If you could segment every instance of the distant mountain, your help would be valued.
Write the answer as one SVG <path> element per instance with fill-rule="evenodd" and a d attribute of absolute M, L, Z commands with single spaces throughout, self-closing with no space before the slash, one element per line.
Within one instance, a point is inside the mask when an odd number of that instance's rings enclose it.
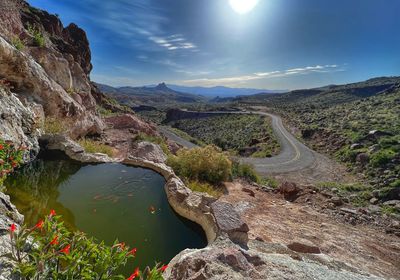
<path fill-rule="evenodd" d="M 144 104 L 146 105 L 157 104 L 164 103 L 162 104 L 181 103 L 192 103 L 206 101 L 206 98 L 202 96 L 189 93 L 180 92 L 172 89 L 168 87 L 165 83 L 161 83 L 156 86 L 136 87 L 132 87 L 128 86 L 124 87 L 114 87 L 107 85 L 96 83 L 97 87 L 103 92 L 110 95 L 116 99 L 120 102 L 129 106 L 135 106 Z"/>
<path fill-rule="evenodd" d="M 169 84 L 167 86 L 172 89 L 176 91 L 189 93 L 197 95 L 201 95 L 210 98 L 221 97 L 219 98 L 232 97 L 250 95 L 260 93 L 283 93 L 288 91 L 286 90 L 268 90 L 264 89 L 244 88 L 233 88 L 221 86 L 211 87 L 194 87 Z"/>
<path fill-rule="evenodd" d="M 400 77 L 379 77 L 364 81 L 342 85 L 330 85 L 318 88 L 295 90 L 281 94 L 272 94 L 262 93 L 246 96 L 240 96 L 226 100 L 221 100 L 226 102 L 231 101 L 253 104 L 271 106 L 275 107 L 286 106 L 289 104 L 297 104 L 301 103 L 306 104 L 316 104 L 327 107 L 373 96 L 383 92 L 399 84 L 400 84 Z"/>

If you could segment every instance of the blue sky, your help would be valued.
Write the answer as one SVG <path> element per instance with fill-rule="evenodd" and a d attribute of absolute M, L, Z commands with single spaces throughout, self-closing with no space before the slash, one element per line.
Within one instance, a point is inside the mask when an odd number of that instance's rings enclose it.
<path fill-rule="evenodd" d="M 92 50 L 92 61 L 94 68 L 91 74 L 92 80 L 116 86 L 152 84 L 162 82 L 193 86 L 215 86 L 250 87 L 270 89 L 284 89 L 307 88 L 323 85 L 344 83 L 362 80 L 378 76 L 400 75 L 400 0 L 259 0 L 257 5 L 249 13 L 239 14 L 233 10 L 228 0 L 28 0 L 31 5 L 59 14 L 64 24 L 75 22 L 87 32 Z"/>

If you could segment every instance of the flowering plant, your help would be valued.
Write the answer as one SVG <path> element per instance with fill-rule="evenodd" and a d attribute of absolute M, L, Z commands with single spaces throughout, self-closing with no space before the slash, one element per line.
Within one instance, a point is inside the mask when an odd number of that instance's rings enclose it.
<path fill-rule="evenodd" d="M 81 232 L 71 232 L 67 230 L 53 209 L 43 220 L 38 221 L 34 227 L 29 228 L 25 226 L 21 227 L 18 232 L 16 225 L 12 224 L 9 229 L 12 248 L 12 252 L 9 256 L 16 264 L 15 273 L 24 279 L 107 279 L 123 280 L 127 278 L 117 272 L 119 269 L 126 265 L 128 259 L 135 257 L 136 252 L 136 248 L 131 249 L 122 242 L 116 241 L 113 246 L 107 246 L 102 242 L 98 243 L 94 238 L 90 238 Z M 147 268 L 142 272 L 137 267 L 133 273 L 127 280 L 139 279 L 158 280 L 163 280 L 162 274 L 165 270 L 166 266 L 161 267 L 157 264 L 153 269 Z"/>
<path fill-rule="evenodd" d="M 0 185 L 1 187 L 3 181 L 7 175 L 7 174 L 11 173 L 14 169 L 18 167 L 22 160 L 23 150 L 24 152 L 24 147 L 16 148 L 11 142 L 2 140 L 0 138 Z"/>

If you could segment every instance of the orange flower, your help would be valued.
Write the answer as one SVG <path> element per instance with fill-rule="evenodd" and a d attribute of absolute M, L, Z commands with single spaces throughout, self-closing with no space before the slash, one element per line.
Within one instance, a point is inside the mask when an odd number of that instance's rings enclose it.
<path fill-rule="evenodd" d="M 133 248 L 133 249 L 129 251 L 127 255 L 129 256 L 130 255 L 135 256 L 136 252 L 137 252 L 137 248 Z"/>
<path fill-rule="evenodd" d="M 70 249 L 71 245 L 67 244 L 69 245 L 66 245 L 62 250 L 61 248 L 60 253 L 65 253 L 67 256 L 70 252 Z"/>
<path fill-rule="evenodd" d="M 39 220 L 37 224 L 36 224 L 34 228 L 37 229 L 42 229 L 43 228 L 44 222 L 43 220 Z"/>
<path fill-rule="evenodd" d="M 56 212 L 53 208 L 50 212 L 49 216 L 51 217 L 56 216 Z"/>
<path fill-rule="evenodd" d="M 168 265 L 163 265 L 160 269 L 161 272 L 165 272 L 165 271 L 168 267 Z"/>
<path fill-rule="evenodd" d="M 131 274 L 131 276 L 126 279 L 128 280 L 132 280 L 136 278 L 138 275 L 139 277 L 139 268 L 137 267 L 134 272 L 135 273 Z"/>
<path fill-rule="evenodd" d="M 50 245 L 55 245 L 59 243 L 58 240 L 58 236 L 56 235 L 50 243 Z"/>

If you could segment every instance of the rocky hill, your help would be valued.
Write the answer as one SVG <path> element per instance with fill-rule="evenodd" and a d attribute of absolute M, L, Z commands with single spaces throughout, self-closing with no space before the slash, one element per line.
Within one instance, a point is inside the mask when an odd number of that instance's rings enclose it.
<path fill-rule="evenodd" d="M 193 94 L 176 91 L 171 89 L 164 83 L 161 83 L 154 87 L 132 87 L 128 86 L 115 88 L 107 85 L 100 84 L 96 84 L 101 91 L 108 94 L 123 104 L 133 107 L 140 105 L 149 105 L 158 106 L 167 104 L 184 103 L 194 103 L 204 101 L 206 101 L 206 98 L 200 95 Z"/>

